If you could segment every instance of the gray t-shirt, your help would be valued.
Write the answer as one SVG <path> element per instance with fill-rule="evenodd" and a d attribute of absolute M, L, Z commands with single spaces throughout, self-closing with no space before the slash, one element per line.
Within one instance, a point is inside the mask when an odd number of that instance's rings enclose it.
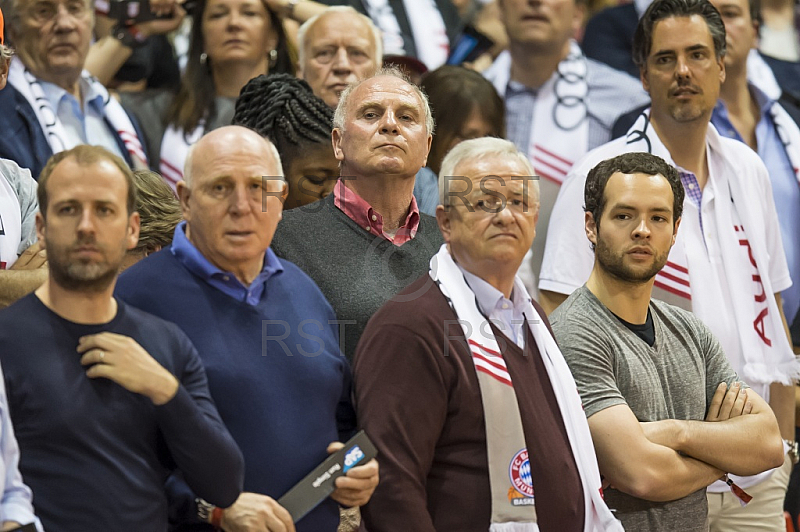
<path fill-rule="evenodd" d="M 718 341 L 704 324 L 691 313 L 657 300 L 651 300 L 650 309 L 655 329 L 655 342 L 652 348 L 622 324 L 584 285 L 574 293 L 549 317 L 555 336 L 576 381 L 587 418 L 604 409 L 620 404 L 627 404 L 639 421 L 656 421 L 666 419 L 703 420 L 719 382 L 725 381 L 730 384 L 738 378 L 725 356 Z M 642 500 L 613 489 L 605 491 L 605 501 L 627 530 L 670 531 L 705 531 L 707 510 L 705 490 L 699 490 L 681 499 L 665 503 Z"/>

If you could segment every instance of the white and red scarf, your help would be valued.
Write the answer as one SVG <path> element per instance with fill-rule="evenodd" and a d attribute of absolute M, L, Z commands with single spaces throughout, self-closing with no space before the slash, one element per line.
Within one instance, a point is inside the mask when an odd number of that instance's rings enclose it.
<path fill-rule="evenodd" d="M 788 342 L 769 278 L 769 254 L 763 239 L 746 236 L 766 234 L 765 220 L 758 214 L 759 210 L 745 207 L 763 193 L 751 179 L 738 178 L 744 170 L 726 157 L 714 157 L 711 153 L 721 151 L 722 139 L 710 123 L 706 138 L 710 173 L 717 178 L 714 218 L 721 258 L 725 265 L 728 286 L 733 302 L 732 310 L 737 326 L 741 348 L 740 353 L 725 353 L 733 365 L 748 384 L 790 383 L 800 376 L 800 364 L 794 355 Z M 687 236 L 679 230 L 676 242 L 670 252 L 666 266 L 656 275 L 653 296 L 692 312 L 692 299 L 709 299 L 703 294 L 709 285 L 704 280 L 705 272 L 692 272 L 689 267 Z M 648 152 L 661 157 L 674 165 L 671 155 L 650 124 L 648 110 L 641 114 L 627 134 L 628 151 Z M 741 261 L 742 246 L 747 246 L 749 261 Z M 754 300 L 761 303 L 761 309 L 754 304 Z M 699 316 L 704 321 L 711 318 Z"/>
<path fill-rule="evenodd" d="M 492 514 L 490 532 L 538 532 L 534 504 L 515 504 L 516 498 L 525 501 L 530 484 L 530 468 L 519 409 L 513 383 L 494 334 L 482 326 L 486 319 L 479 310 L 475 297 L 445 244 L 431 260 L 429 274 L 449 301 L 461 324 L 471 352 L 481 392 L 486 428 L 487 450 L 492 498 Z M 623 528 L 603 501 L 600 477 L 588 424 L 573 377 L 560 351 L 546 326 L 528 299 L 527 308 L 523 312 L 553 387 L 581 481 L 585 508 L 584 532 L 621 532 Z M 513 289 L 527 295 L 521 280 L 517 278 Z M 510 488 L 519 492 L 521 497 L 510 497 Z"/>
<path fill-rule="evenodd" d="M 13 59 L 9 70 L 8 81 L 26 100 L 30 104 L 51 149 L 54 154 L 63 151 L 67 148 L 66 134 L 57 114 L 43 90 L 38 79 L 25 67 L 19 59 Z M 103 100 L 105 117 L 122 141 L 136 169 L 146 169 L 149 165 L 141 142 L 129 117 L 120 104 L 115 99 L 110 97 L 104 86 L 87 72 L 83 70 L 82 79 L 91 86 L 93 91 L 101 95 Z"/>

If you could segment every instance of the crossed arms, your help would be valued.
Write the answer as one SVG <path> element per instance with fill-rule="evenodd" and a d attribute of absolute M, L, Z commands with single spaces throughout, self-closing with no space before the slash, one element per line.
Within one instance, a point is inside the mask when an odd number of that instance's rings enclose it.
<path fill-rule="evenodd" d="M 752 390 L 742 390 L 737 382 L 729 389 L 723 382 L 717 389 L 704 421 L 666 419 L 661 421 L 640 423 L 627 404 L 619 404 L 597 412 L 588 419 L 601 473 L 616 489 L 638 498 L 654 501 L 669 501 L 681 498 L 709 485 L 724 474 L 751 475 L 779 466 L 783 463 L 783 447 L 776 419 L 767 403 Z"/>

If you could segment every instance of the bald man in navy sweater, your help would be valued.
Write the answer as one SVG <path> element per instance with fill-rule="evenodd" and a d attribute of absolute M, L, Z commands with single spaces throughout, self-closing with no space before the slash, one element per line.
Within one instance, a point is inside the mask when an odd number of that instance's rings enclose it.
<path fill-rule="evenodd" d="M 333 310 L 312 280 L 290 262 L 277 258 L 269 247 L 287 191 L 278 153 L 271 143 L 248 129 L 230 125 L 207 134 L 190 150 L 183 180 L 177 186 L 186 223 L 177 226 L 172 246 L 146 258 L 122 274 L 116 292 L 127 302 L 178 324 L 197 345 L 207 371 L 211 392 L 223 419 L 246 458 L 245 491 L 232 507 L 222 510 L 197 499 L 197 518 L 225 529 L 294 530 L 291 517 L 276 501 L 355 432 L 355 419 L 350 397 L 351 381 L 349 365 L 339 351 L 338 328 Z M 335 532 L 339 522 L 337 502 L 346 506 L 362 505 L 369 499 L 378 481 L 378 464 L 374 461 L 353 468 L 337 480 L 333 495 L 297 523 L 297 531 Z M 172 509 L 190 526 L 193 510 L 178 499 Z"/>

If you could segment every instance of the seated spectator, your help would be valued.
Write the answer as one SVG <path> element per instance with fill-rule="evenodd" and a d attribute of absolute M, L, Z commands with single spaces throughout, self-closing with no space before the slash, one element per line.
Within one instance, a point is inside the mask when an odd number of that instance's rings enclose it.
<path fill-rule="evenodd" d="M 8 34 L 19 56 L 11 65 L 8 74 L 9 86 L 0 92 L 0 129 L 5 133 L 0 139 L 0 157 L 13 160 L 21 167 L 29 169 L 36 179 L 51 155 L 82 144 L 100 145 L 122 158 L 133 168 L 147 168 L 148 160 L 141 141 L 142 137 L 135 124 L 115 99 L 110 98 L 104 86 L 87 74 L 82 73 L 92 37 L 93 9 L 89 0 L 65 0 L 37 2 L 33 0 L 4 1 L 4 8 L 9 21 Z"/>
<path fill-rule="evenodd" d="M 270 139 L 278 150 L 288 186 L 288 194 L 283 206 L 286 210 L 309 204 L 325 197 L 332 191 L 339 173 L 338 162 L 334 156 L 330 140 L 332 127 L 333 112 L 321 99 L 314 95 L 306 82 L 286 74 L 276 74 L 268 76 L 263 75 L 248 81 L 236 102 L 236 109 L 233 119 L 233 124 L 247 127 Z"/>
<path fill-rule="evenodd" d="M 436 126 L 426 167 L 422 168 L 416 177 L 415 188 L 415 196 L 421 211 L 435 216 L 436 207 L 439 203 L 439 192 L 438 179 L 442 160 L 453 147 L 463 140 L 489 136 L 501 138 L 505 136 L 505 110 L 503 102 L 490 82 L 476 72 L 462 67 L 452 66 L 443 66 L 424 76 L 420 87 L 428 96 Z"/>
<path fill-rule="evenodd" d="M 224 425 L 211 398 L 201 360 L 189 339 L 177 326 L 132 307 L 113 297 L 117 273 L 127 250 L 136 246 L 139 229 L 132 173 L 122 160 L 101 147 L 80 146 L 53 156 L 42 172 L 38 192 L 41 210 L 36 219 L 38 236 L 48 250 L 49 274 L 46 284 L 0 313 L 0 355 L 15 433 L 21 449 L 19 469 L 34 493 L 37 512 L 47 531 L 133 531 L 166 530 L 168 506 L 164 486 L 169 474 L 178 469 L 198 495 L 223 507 L 232 504 L 240 494 L 244 472 L 242 456 Z"/>
<path fill-rule="evenodd" d="M 172 190 L 158 173 L 146 170 L 134 171 L 134 182 L 136 189 L 136 210 L 140 217 L 140 227 L 139 238 L 136 246 L 128 251 L 121 267 L 120 272 L 153 253 L 169 245 L 172 241 L 175 228 L 182 219 L 182 215 L 179 202 Z"/>
<path fill-rule="evenodd" d="M 173 188 L 182 178 L 187 149 L 206 132 L 230 123 L 234 113 L 235 100 L 246 83 L 256 76 L 272 72 L 293 73 L 294 71 L 282 25 L 276 14 L 260 0 L 200 0 L 192 16 L 192 33 L 187 67 L 177 97 L 166 91 L 122 94 L 122 101 L 139 119 L 144 128 L 149 150 L 152 155 L 151 168 L 156 169 Z"/>
<path fill-rule="evenodd" d="M 383 52 L 380 32 L 368 17 L 347 6 L 332 6 L 306 21 L 298 31 L 298 77 L 307 81 L 314 93 L 333 109 L 337 106 L 341 94 L 348 85 L 372 75 L 382 64 Z"/>
<path fill-rule="evenodd" d="M 192 495 L 186 505 L 178 495 L 188 493 L 172 482 L 173 513 L 185 529 L 196 530 L 200 520 L 210 523 L 198 529 L 213 530 L 212 524 L 226 530 L 293 530 L 291 516 L 275 501 L 326 458 L 327 454 L 354 433 L 355 419 L 350 397 L 350 368 L 339 351 L 338 328 L 332 309 L 314 283 L 292 263 L 278 259 L 269 246 L 282 212 L 281 204 L 286 195 L 285 181 L 279 177 L 283 170 L 275 147 L 254 131 L 231 125 L 207 134 L 189 151 L 185 179 L 177 186 L 186 220 L 177 227 L 172 245 L 133 266 L 121 276 L 117 292 L 124 301 L 177 323 L 200 349 L 214 399 L 227 426 L 243 452 L 246 464 L 244 492 L 230 508 L 213 501 L 196 501 Z M 350 507 L 366 503 L 378 482 L 377 462 L 356 466 L 336 481 L 334 494 L 297 523 L 297 531 L 335 532 L 339 521 L 337 502 Z"/>

